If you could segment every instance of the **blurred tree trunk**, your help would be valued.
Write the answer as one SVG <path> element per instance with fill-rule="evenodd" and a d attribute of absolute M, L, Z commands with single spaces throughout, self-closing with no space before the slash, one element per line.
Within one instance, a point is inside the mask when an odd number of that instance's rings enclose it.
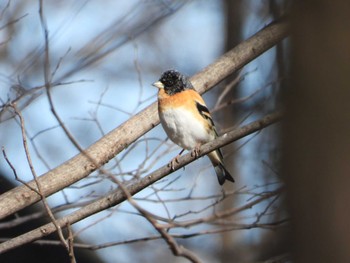
<path fill-rule="evenodd" d="M 288 248 L 285 232 L 285 229 L 257 234 L 260 241 L 254 244 L 247 245 L 243 245 L 240 232 L 224 233 L 221 236 L 223 246 L 220 258 L 220 262 L 238 262 L 256 259 L 265 259 L 285 252 Z M 243 40 L 243 30 L 254 30 L 246 28 L 246 21 L 252 18 L 248 16 L 255 16 L 255 19 L 264 22 L 279 18 L 285 9 L 274 0 L 270 0 L 263 3 L 257 3 L 253 1 L 239 0 L 225 0 L 224 6 L 226 21 L 226 44 L 225 48 L 228 50 L 235 46 Z M 234 105 L 225 109 L 222 113 L 223 123 L 231 124 L 236 122 L 246 115 L 249 109 L 256 114 L 260 113 L 263 115 L 270 110 L 275 109 L 279 98 L 278 93 L 279 87 L 283 86 L 283 82 L 278 81 L 284 78 L 285 74 L 284 62 L 285 54 L 282 43 L 276 46 L 275 65 L 272 70 L 275 74 L 266 74 L 266 83 L 272 81 L 276 82 L 277 92 L 267 89 L 264 91 L 266 95 L 262 96 L 258 99 L 254 98 L 255 101 L 250 106 Z M 260 144 L 252 147 L 259 148 L 261 152 L 270 153 L 270 157 L 269 162 L 272 167 L 277 167 L 278 158 L 273 158 L 279 143 L 278 141 L 277 128 L 272 128 L 267 131 L 255 142 Z M 245 84 L 238 83 L 237 86 L 228 93 L 227 97 L 231 99 L 236 99 L 243 96 Z M 234 161 L 236 156 L 232 153 L 229 165 L 231 171 L 239 171 Z M 277 179 L 272 177 L 270 171 L 265 174 L 261 169 L 261 178 L 264 178 L 267 182 Z M 234 206 L 231 199 L 225 202 L 223 209 Z M 233 80 L 234 76 L 225 81 L 226 86 Z M 238 183 L 240 181 L 239 174 L 234 173 Z M 265 97 L 273 98 L 267 102 Z M 276 213 L 276 220 L 278 220 L 279 213 Z M 239 239 L 235 238 L 239 235 Z M 280 209 L 283 210 L 283 205 Z"/>
<path fill-rule="evenodd" d="M 223 9 L 224 11 L 224 16 L 226 20 L 226 31 L 225 52 L 233 48 L 242 41 L 242 33 L 241 35 L 244 13 L 244 0 L 225 0 Z M 235 244 L 234 239 L 235 232 L 225 232 L 221 235 L 222 249 L 219 257 L 221 262 L 228 262 L 241 257 L 237 253 L 238 249 L 233 249 Z M 222 123 L 227 126 L 231 126 L 234 124 L 237 117 L 233 106 L 227 107 L 221 112 Z M 231 154 L 229 160 L 227 157 L 226 163 L 229 168 L 230 166 L 230 171 L 236 171 L 234 162 L 235 156 L 234 154 Z M 223 203 L 223 209 L 229 209 L 233 207 L 234 203 L 231 198 Z M 233 99 L 237 98 L 237 88 L 233 88 L 227 95 L 228 98 Z M 228 85 L 234 79 L 234 75 L 225 80 L 224 85 Z M 237 175 L 233 172 L 232 173 L 237 181 Z M 226 186 L 229 184 L 226 184 L 225 188 L 229 187 L 233 187 L 232 185 Z"/>
<path fill-rule="evenodd" d="M 265 260 L 270 259 L 273 263 L 276 257 L 276 262 L 285 262 L 289 259 L 290 245 L 290 239 L 288 234 L 290 230 L 289 226 L 277 227 L 272 231 L 265 231 L 261 233 L 261 240 L 256 248 L 252 247 L 260 260 Z M 289 51 L 285 41 L 279 43 L 274 47 L 275 51 L 274 65 L 272 73 L 276 77 L 266 76 L 267 81 L 271 77 L 270 81 L 275 83 L 275 88 L 270 91 L 265 91 L 267 96 L 271 98 L 264 106 L 261 112 L 268 110 L 281 109 L 281 97 L 280 93 L 287 88 L 287 83 L 288 81 L 286 69 L 286 55 Z M 280 126 L 276 126 L 264 132 L 264 138 L 261 146 L 262 150 L 269 154 L 268 162 L 271 167 L 274 167 L 275 171 L 280 171 L 281 151 L 280 153 L 281 145 L 280 137 L 281 133 Z M 266 15 L 261 11 L 261 21 L 267 15 L 271 16 L 272 20 L 275 21 L 281 19 L 288 10 L 288 0 L 281 1 L 277 0 L 270 0 L 265 3 L 267 11 Z M 270 221 L 278 221 L 283 218 L 287 209 L 284 199 L 281 197 L 281 202 L 274 214 L 270 216 Z M 276 180 L 273 173 L 268 169 L 262 175 L 266 183 Z M 284 255 L 287 259 L 284 261 Z M 279 258 L 283 258 L 278 261 Z"/>
<path fill-rule="evenodd" d="M 288 186 L 290 207 L 294 228 L 292 232 L 295 252 L 295 262 L 350 262 L 350 230 L 349 226 L 350 216 L 349 202 L 350 198 L 350 102 L 350 2 L 342 0 L 329 1 L 325 0 L 312 1 L 308 0 L 298 0 L 295 7 L 292 26 L 293 32 L 293 44 L 292 83 L 287 95 L 287 117 L 285 127 L 285 163 L 284 172 Z"/>

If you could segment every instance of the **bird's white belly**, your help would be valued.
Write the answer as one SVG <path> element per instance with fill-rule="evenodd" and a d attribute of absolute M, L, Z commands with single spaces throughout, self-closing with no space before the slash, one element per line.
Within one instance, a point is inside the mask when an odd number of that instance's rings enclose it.
<path fill-rule="evenodd" d="M 190 118 L 191 114 L 183 108 L 177 108 L 179 109 L 166 110 L 159 114 L 160 120 L 169 138 L 175 143 L 181 147 L 188 150 L 194 149 L 198 144 L 202 144 L 210 141 L 214 139 L 212 133 L 208 132 L 202 122 L 195 118 Z"/>

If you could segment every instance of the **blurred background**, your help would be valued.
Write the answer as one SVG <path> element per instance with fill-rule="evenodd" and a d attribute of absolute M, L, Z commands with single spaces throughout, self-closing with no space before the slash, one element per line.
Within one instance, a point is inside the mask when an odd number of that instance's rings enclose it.
<path fill-rule="evenodd" d="M 221 55 L 286 13 L 289 7 L 287 0 L 221 0 L 215 1 L 193 0 L 125 0 L 113 1 L 81 0 L 73 1 L 62 0 L 58 1 L 44 1 L 43 9 L 48 31 L 50 63 L 49 67 L 52 99 L 55 110 L 81 147 L 85 148 L 155 101 L 157 91 L 152 85 L 166 69 L 174 69 L 191 76 L 213 62 Z M 30 152 L 37 175 L 47 172 L 79 153 L 53 115 L 45 88 L 44 70 L 45 38 L 40 18 L 38 1 L 10 1 L 0 1 L 0 143 L 22 181 L 33 180 L 24 152 L 19 121 L 9 104 L 14 101 L 23 115 Z M 280 170 L 280 130 L 277 124 L 223 148 L 228 169 L 236 180 L 235 184 L 226 183 L 223 189 L 218 185 L 214 170 L 206 157 L 201 158 L 136 195 L 135 199 L 140 206 L 162 218 L 181 221 L 208 217 L 216 212 L 240 207 L 269 191 L 273 191 L 281 187 Z M 195 253 L 205 262 L 260 262 L 289 253 L 286 222 L 289 217 L 285 210 L 283 195 L 277 195 L 237 214 L 208 223 L 199 223 L 189 227 L 175 227 L 168 232 L 177 237 L 178 242 Z M 220 134 L 260 118 L 280 108 L 280 92 L 286 81 L 288 43 L 284 41 L 244 67 L 204 95 Z M 185 262 L 187 260 L 173 256 L 166 243 L 157 237 L 157 232 L 129 203 L 125 203 L 90 217 L 74 225 L 73 229 L 77 245 L 76 254 L 92 253 L 83 262 L 93 258 L 93 262 Z M 157 126 L 103 167 L 122 181 L 144 176 L 169 162 L 181 149 L 168 140 L 161 127 Z M 98 170 L 88 177 L 48 198 L 49 203 L 57 217 L 61 217 L 118 187 Z M 19 184 L 6 160 L 0 156 L 1 193 Z M 5 224 L 0 226 L 2 240 L 34 227 L 34 216 L 25 221 L 28 227 L 20 231 Z M 50 247 L 60 247 L 60 243 L 48 245 L 30 244 L 29 248 L 39 256 Z M 43 219 L 46 215 L 38 209 L 25 212 Z M 0 256 L 4 261 L 17 254 L 19 249 Z M 38 262 L 54 262 L 54 259 L 42 258 Z M 102 248 L 90 250 L 96 245 Z M 66 253 L 63 249 L 56 253 Z"/>

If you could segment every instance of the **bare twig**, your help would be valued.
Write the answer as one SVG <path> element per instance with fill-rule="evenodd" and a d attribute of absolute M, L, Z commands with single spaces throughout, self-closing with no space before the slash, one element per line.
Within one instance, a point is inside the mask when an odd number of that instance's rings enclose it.
<path fill-rule="evenodd" d="M 28 15 L 29 14 L 25 14 L 21 16 L 13 20 L 12 20 L 0 27 L 0 30 L 4 30 L 3 29 L 8 27 L 10 25 L 18 22 Z"/>
<path fill-rule="evenodd" d="M 284 219 L 268 223 L 259 224 L 255 223 L 249 224 L 229 224 L 229 227 L 225 224 L 221 224 L 221 228 L 205 230 L 187 234 L 171 234 L 172 238 L 185 239 L 206 235 L 215 234 L 231 231 L 253 229 L 257 228 L 266 229 L 276 229 L 276 228 L 284 225 L 289 222 L 289 219 Z M 74 248 L 79 248 L 93 250 L 97 250 L 115 246 L 130 244 L 140 242 L 145 242 L 154 240 L 158 240 L 162 238 L 160 235 L 155 235 L 153 236 L 149 236 L 141 238 L 138 238 L 120 241 L 110 242 L 95 245 L 80 243 L 74 243 Z M 42 240 L 38 240 L 32 243 L 34 244 L 43 245 L 61 245 L 60 241 L 54 240 L 47 240 L 43 239 Z M 1 243 L 10 240 L 7 238 L 0 238 Z"/>
<path fill-rule="evenodd" d="M 14 108 L 15 114 L 19 117 L 20 121 L 20 125 L 22 134 L 22 140 L 28 164 L 30 168 L 32 175 L 33 175 L 36 186 L 35 193 L 39 194 L 46 211 L 53 223 L 58 233 L 60 239 L 63 245 L 67 248 L 68 248 L 68 246 L 64 238 L 61 228 L 57 223 L 55 218 L 47 202 L 46 198 L 42 193 L 42 188 L 32 162 L 30 153 L 29 148 L 27 143 L 24 119 L 20 111 L 17 109 L 15 104 L 12 104 L 13 110 Z M 29 184 L 25 184 L 26 186 Z"/>
<path fill-rule="evenodd" d="M 172 252 L 175 256 L 180 256 L 186 258 L 192 262 L 194 263 L 198 263 L 202 262 L 195 254 L 186 248 L 182 246 L 177 244 L 176 240 L 169 234 L 168 234 L 166 230 L 163 226 L 159 224 L 153 215 L 141 207 L 133 200 L 132 196 L 127 188 L 120 182 L 114 177 L 112 175 L 111 179 L 117 184 L 118 184 L 119 188 L 125 195 L 127 199 L 133 206 L 135 208 L 143 215 L 146 220 L 148 220 L 160 235 L 163 239 L 169 246 Z"/>
<path fill-rule="evenodd" d="M 208 223 L 213 221 L 219 218 L 223 218 L 235 215 L 236 214 L 247 209 L 249 209 L 253 206 L 261 202 L 270 198 L 278 195 L 282 193 L 283 187 L 281 187 L 277 189 L 268 193 L 263 194 L 262 196 L 250 202 L 249 202 L 238 208 L 232 208 L 221 212 L 217 212 L 207 217 L 203 218 L 190 220 L 188 221 L 176 222 L 172 222 L 168 225 L 164 225 L 164 227 L 188 227 L 202 223 Z"/>
<path fill-rule="evenodd" d="M 74 253 L 74 237 L 71 226 L 70 224 L 67 225 L 68 231 L 68 239 L 67 239 L 69 247 L 69 254 L 70 262 L 72 263 L 76 263 L 76 261 Z"/>
<path fill-rule="evenodd" d="M 35 183 L 37 190 L 35 191 L 40 197 L 47 213 L 49 216 L 57 231 L 60 239 L 63 245 L 68 249 L 68 246 L 64 238 L 61 228 L 57 223 L 55 218 L 47 202 L 45 195 L 42 194 L 42 188 L 32 162 L 30 153 L 27 142 L 25 126 L 24 121 L 24 119 L 20 111 L 17 109 L 16 104 L 11 104 L 14 110 L 16 115 L 18 116 L 20 120 L 20 124 L 22 135 L 22 140 L 25 153 L 29 167 L 34 178 Z M 40 1 L 40 5 L 39 12 L 41 15 L 41 19 L 42 17 L 42 1 Z M 31 190 L 33 190 L 33 187 L 28 185 L 29 184 L 24 184 Z"/>
<path fill-rule="evenodd" d="M 30 189 L 38 194 L 40 193 L 34 188 L 27 184 L 28 183 L 24 181 L 20 178 L 18 176 L 15 168 L 12 164 L 8 158 L 6 153 L 4 147 L 2 147 L 3 157 L 4 155 L 5 160 L 10 167 L 13 172 L 14 175 L 16 180 L 24 185 L 25 185 Z"/>
<path fill-rule="evenodd" d="M 228 93 L 242 80 L 241 72 L 239 72 L 239 74 L 231 81 L 226 85 L 224 89 L 220 94 L 214 106 L 214 109 L 216 109 L 222 102 Z M 211 112 L 213 112 L 212 110 Z"/>

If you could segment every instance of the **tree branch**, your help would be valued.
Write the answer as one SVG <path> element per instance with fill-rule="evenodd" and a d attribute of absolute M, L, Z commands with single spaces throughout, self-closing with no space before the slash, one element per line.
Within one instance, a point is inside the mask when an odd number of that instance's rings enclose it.
<path fill-rule="evenodd" d="M 135 194 L 172 172 L 171 168 L 167 164 L 141 179 L 130 180 L 123 189 L 119 187 L 111 193 L 104 197 L 87 205 L 84 207 L 60 219 L 56 220 L 56 223 L 62 228 L 75 223 L 85 218 L 122 202 L 127 199 L 126 193 Z M 217 148 L 224 146 L 248 135 L 258 131 L 278 121 L 281 117 L 281 113 L 275 113 L 265 117 L 260 120 L 256 121 L 223 135 L 215 140 L 200 147 L 198 158 L 205 155 Z M 43 226 L 0 244 L 0 254 L 20 246 L 24 244 L 29 243 L 48 235 L 56 231 L 56 228 L 53 223 L 49 223 Z M 191 156 L 191 152 L 179 158 L 179 163 L 175 163 L 174 170 L 177 170 L 196 159 L 196 157 Z"/>
<path fill-rule="evenodd" d="M 39 177 L 38 179 L 42 188 L 42 195 L 48 196 L 84 178 L 107 162 L 159 123 L 157 111 L 157 104 L 154 103 L 103 137 L 84 151 L 54 169 Z M 239 69 L 286 37 L 288 32 L 286 21 L 271 24 L 221 57 L 215 62 L 204 69 L 192 77 L 191 80 L 195 88 L 201 93 L 205 92 L 234 72 Z M 40 200 L 40 195 L 26 186 L 19 186 L 5 193 L 0 196 L 0 219 L 12 214 Z M 32 181 L 28 183 L 32 188 L 36 189 L 36 183 Z M 153 177 L 149 176 L 150 182 L 153 181 Z M 130 186 L 130 188 L 137 188 L 140 186 Z M 136 190 L 129 190 L 132 193 Z"/>

